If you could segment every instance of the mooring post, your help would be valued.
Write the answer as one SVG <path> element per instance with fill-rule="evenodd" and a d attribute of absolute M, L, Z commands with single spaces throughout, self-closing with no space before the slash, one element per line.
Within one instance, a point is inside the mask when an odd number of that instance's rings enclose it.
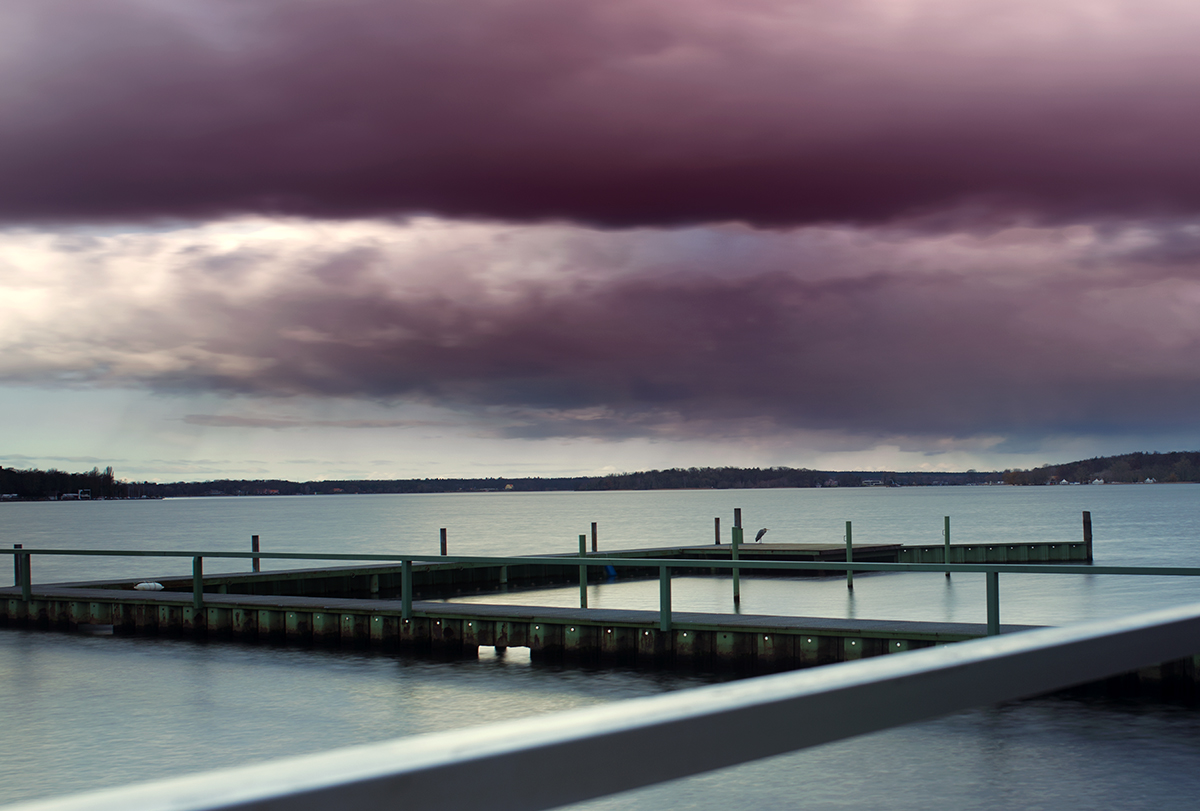
<path fill-rule="evenodd" d="M 950 520 L 950 516 L 944 516 L 944 528 L 943 532 L 944 538 L 944 563 L 949 565 L 951 561 L 951 543 Z M 951 574 L 948 569 L 945 574 L 946 578 L 950 578 Z"/>
<path fill-rule="evenodd" d="M 715 537 L 714 545 L 721 545 L 720 521 L 719 517 L 714 517 Z"/>
<path fill-rule="evenodd" d="M 1083 538 L 1085 546 L 1087 563 L 1093 562 L 1093 543 L 1091 515 L 1090 511 L 1082 511 L 1083 533 Z"/>
<path fill-rule="evenodd" d="M 203 610 L 204 603 L 203 598 L 203 558 L 196 555 L 193 559 L 193 572 L 192 576 L 193 584 L 193 608 L 196 613 Z"/>
<path fill-rule="evenodd" d="M 663 565 L 659 569 L 660 601 L 660 630 L 664 632 L 670 631 L 672 618 L 671 613 L 671 587 L 669 566 Z"/>
<path fill-rule="evenodd" d="M 586 564 L 580 564 L 579 569 L 580 607 L 584 609 L 588 608 L 587 583 L 587 574 L 588 568 Z M 586 556 L 586 551 L 587 535 L 579 535 L 579 555 L 581 559 Z"/>
<path fill-rule="evenodd" d="M 408 620 L 412 618 L 412 559 L 404 559 L 402 562 L 401 585 L 402 597 L 402 619 Z"/>
<path fill-rule="evenodd" d="M 252 553 L 260 553 L 260 536 L 256 534 L 251 537 L 252 547 Z M 260 560 L 257 556 L 252 559 L 252 571 L 256 573 L 260 572 Z"/>
<path fill-rule="evenodd" d="M 853 560 L 852 535 L 852 528 L 851 521 L 845 521 L 846 562 L 850 564 Z M 853 589 L 853 572 L 851 568 L 847 568 L 847 585 L 848 589 Z"/>
<path fill-rule="evenodd" d="M 20 587 L 22 582 L 21 571 L 21 555 L 15 553 L 13 557 L 14 563 L 14 587 Z M 22 549 L 24 545 L 20 544 L 13 544 L 13 549 Z"/>
<path fill-rule="evenodd" d="M 447 550 L 447 528 L 440 528 L 440 554 L 445 557 L 448 553 Z"/>
<path fill-rule="evenodd" d="M 594 553 L 598 552 L 598 526 L 597 522 L 591 522 L 591 551 Z"/>
<path fill-rule="evenodd" d="M 1000 629 L 998 579 L 999 571 L 987 571 L 986 576 L 987 626 L 987 635 L 999 635 Z"/>
<path fill-rule="evenodd" d="M 743 540 L 743 530 L 741 524 L 741 508 L 736 508 L 734 512 L 734 527 L 731 528 L 731 560 L 736 562 L 738 559 L 740 546 Z M 733 598 L 735 605 L 740 604 L 740 569 L 735 566 L 732 571 L 733 593 Z"/>

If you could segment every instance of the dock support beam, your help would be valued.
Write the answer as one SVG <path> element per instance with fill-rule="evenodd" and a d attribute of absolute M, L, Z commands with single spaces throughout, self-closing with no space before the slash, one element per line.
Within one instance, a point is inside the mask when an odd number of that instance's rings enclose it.
<path fill-rule="evenodd" d="M 203 557 L 197 556 L 193 558 L 193 573 L 192 577 L 193 583 L 193 608 L 197 614 L 202 611 L 204 606 L 203 599 Z M 254 536 L 256 540 L 258 536 Z"/>
<path fill-rule="evenodd" d="M 660 630 L 668 633 L 671 629 L 672 618 L 671 613 L 671 589 L 670 572 L 668 566 L 663 565 L 659 567 L 660 602 Z"/>
<path fill-rule="evenodd" d="M 948 565 L 951 563 L 951 545 L 950 522 L 950 516 L 944 516 L 944 528 L 943 532 L 944 538 L 944 563 Z M 950 578 L 951 573 L 947 570 L 945 574 L 946 578 Z"/>
<path fill-rule="evenodd" d="M 587 581 L 587 576 L 588 568 L 586 564 L 580 564 L 579 569 L 580 607 L 584 609 L 588 608 Z M 586 550 L 587 536 L 582 534 L 578 536 L 579 540 L 579 555 L 581 559 L 586 556 Z"/>
<path fill-rule="evenodd" d="M 402 618 L 408 620 L 412 618 L 412 610 L 413 592 L 412 584 L 413 580 L 412 575 L 412 559 L 406 559 L 402 561 L 401 583 L 402 601 Z"/>
<path fill-rule="evenodd" d="M 989 636 L 1000 634 L 1000 617 L 998 581 L 999 572 L 995 571 L 985 572 L 986 582 L 987 624 L 987 632 Z"/>
<path fill-rule="evenodd" d="M 846 558 L 846 563 L 853 563 L 852 531 L 852 521 L 845 521 L 845 528 Z M 853 589 L 853 569 L 847 568 L 847 589 Z"/>

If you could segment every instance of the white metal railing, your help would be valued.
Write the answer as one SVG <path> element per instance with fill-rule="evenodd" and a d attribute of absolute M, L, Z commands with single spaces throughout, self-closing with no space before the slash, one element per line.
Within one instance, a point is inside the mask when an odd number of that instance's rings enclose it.
<path fill-rule="evenodd" d="M 368 811 L 399 808 L 523 810 L 552 808 L 996 702 L 1031 696 L 1200 653 L 1200 603 L 1183 607 L 1064 628 L 1043 629 L 693 689 L 512 722 L 406 738 L 262 764 L 11 806 L 4 811 L 210 811 L 221 809 L 268 811 Z"/>

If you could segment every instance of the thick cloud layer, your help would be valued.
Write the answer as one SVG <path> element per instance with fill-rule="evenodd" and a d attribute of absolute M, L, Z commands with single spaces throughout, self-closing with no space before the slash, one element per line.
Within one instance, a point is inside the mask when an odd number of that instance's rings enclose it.
<path fill-rule="evenodd" d="M 9 381 L 149 386 L 163 391 L 216 390 L 274 396 L 348 397 L 426 403 L 462 411 L 476 424 L 520 436 L 762 436 L 804 429 L 879 436 L 1009 437 L 1165 430 L 1193 426 L 1200 395 L 1200 277 L 1193 261 L 1200 239 L 1197 227 L 1017 228 L 986 235 L 933 236 L 905 231 L 815 228 L 771 233 L 736 227 L 604 233 L 560 226 L 510 227 L 419 221 L 406 225 L 241 221 L 173 231 L 105 235 L 11 234 L 5 240 L 0 282 L 9 292 L 0 308 L 0 376 Z"/>
<path fill-rule="evenodd" d="M 8 222 L 220 216 L 250 211 L 339 218 L 416 212 L 512 220 L 564 219 L 612 226 L 731 220 L 767 224 L 882 220 L 914 214 L 1032 218 L 1045 222 L 1196 212 L 1200 207 L 1200 48 L 1200 6 L 1168 0 L 844 0 L 834 3 L 787 0 L 457 0 L 159 0 L 9 0 L 0 7 L 0 213 Z M 813 301 L 834 295 L 777 283 L 785 300 Z M 694 301 L 745 292 L 696 289 Z"/>

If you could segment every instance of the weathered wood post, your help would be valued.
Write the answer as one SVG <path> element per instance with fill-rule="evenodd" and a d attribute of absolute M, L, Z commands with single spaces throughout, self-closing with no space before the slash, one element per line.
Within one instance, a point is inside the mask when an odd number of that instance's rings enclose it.
<path fill-rule="evenodd" d="M 739 548 L 743 540 L 743 533 L 740 508 L 735 508 L 734 515 L 734 527 L 731 528 L 731 561 L 738 561 Z M 735 605 L 740 604 L 740 569 L 734 566 L 732 571 L 733 593 L 733 598 Z"/>
<path fill-rule="evenodd" d="M 412 618 L 413 587 L 412 584 L 412 559 L 403 559 L 402 563 L 401 586 L 402 596 L 402 619 L 408 620 Z"/>
<path fill-rule="evenodd" d="M 944 538 L 944 563 L 948 565 L 951 561 L 951 546 L 950 517 L 945 515 L 944 520 L 944 528 L 943 532 Z M 951 573 L 947 570 L 945 574 L 946 578 L 950 578 Z"/>
<path fill-rule="evenodd" d="M 448 553 L 447 550 L 447 528 L 440 528 L 440 554 L 445 557 Z"/>
<path fill-rule="evenodd" d="M 25 603 L 31 602 L 31 556 L 27 553 L 19 553 L 14 555 L 14 567 L 15 585 L 21 587 L 22 599 Z M 23 544 L 14 544 L 14 549 L 23 549 Z"/>
<path fill-rule="evenodd" d="M 853 560 L 852 537 L 852 528 L 851 521 L 845 521 L 846 562 L 850 564 Z M 848 589 L 853 589 L 853 572 L 851 568 L 847 568 L 847 585 Z"/>
<path fill-rule="evenodd" d="M 1087 563 L 1093 562 L 1093 545 L 1092 524 L 1090 511 L 1083 511 L 1082 515 L 1083 531 L 1083 538 L 1085 546 Z"/>
<path fill-rule="evenodd" d="M 31 557 L 30 553 L 25 552 L 20 554 L 21 560 L 21 580 L 22 600 L 27 604 L 32 600 L 31 589 Z"/>
<path fill-rule="evenodd" d="M 203 595 L 203 558 L 196 555 L 193 559 L 193 607 L 196 617 L 202 611 L 204 606 Z"/>
<path fill-rule="evenodd" d="M 256 534 L 257 535 L 252 535 L 252 553 L 260 553 L 260 536 Z M 260 572 L 260 560 L 257 556 L 252 559 L 252 571 L 256 573 Z"/>
<path fill-rule="evenodd" d="M 715 537 L 714 545 L 721 545 L 720 521 L 719 517 L 714 517 Z"/>
<path fill-rule="evenodd" d="M 986 576 L 987 627 L 987 635 L 998 635 L 1000 631 L 1000 615 L 998 585 L 998 571 L 987 571 Z"/>
<path fill-rule="evenodd" d="M 591 522 L 591 551 L 594 553 L 598 552 L 598 526 L 597 522 Z"/>
<path fill-rule="evenodd" d="M 660 630 L 668 633 L 671 629 L 672 618 L 671 613 L 671 587 L 669 566 L 662 565 L 659 572 L 660 588 Z"/>
<path fill-rule="evenodd" d="M 587 576 L 588 568 L 586 564 L 579 564 L 580 607 L 584 609 L 588 608 L 587 583 Z M 579 555 L 581 559 L 586 556 L 586 550 L 587 536 L 582 534 L 579 537 Z"/>

